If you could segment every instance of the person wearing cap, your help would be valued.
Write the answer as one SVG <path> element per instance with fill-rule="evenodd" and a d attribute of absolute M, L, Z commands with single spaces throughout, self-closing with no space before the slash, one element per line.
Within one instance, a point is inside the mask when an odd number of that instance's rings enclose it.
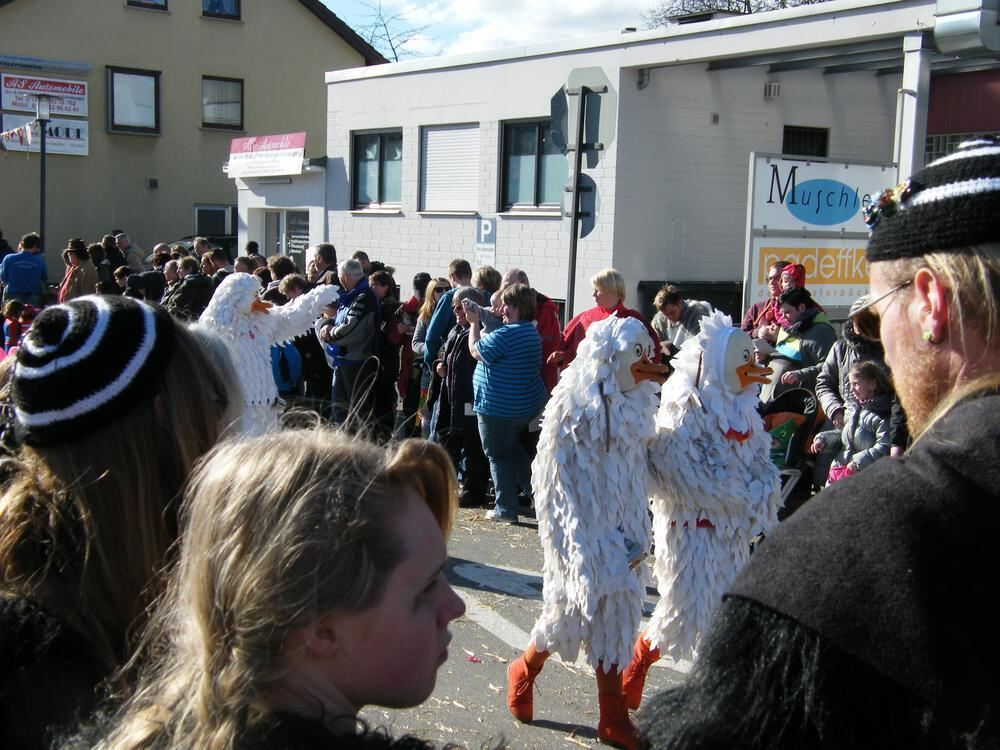
<path fill-rule="evenodd" d="M 57 297 L 59 302 L 66 302 L 79 297 L 94 293 L 99 279 L 97 269 L 91 261 L 86 245 L 82 239 L 69 239 L 68 247 L 64 250 L 62 255 L 66 268 L 64 278 L 60 284 Z"/>
<path fill-rule="evenodd" d="M 915 441 L 901 458 L 886 458 L 820 492 L 763 542 L 729 589 L 684 687 L 655 696 L 640 717 L 649 747 L 834 748 L 863 747 L 1000 747 L 1000 652 L 995 648 L 995 533 L 1000 524 L 1000 238 L 1000 140 L 981 137 L 927 166 L 901 185 L 878 196 L 866 216 L 872 231 L 867 250 L 871 296 L 867 310 L 880 319 L 880 339 Z"/>
<path fill-rule="evenodd" d="M 231 364 L 215 358 L 208 349 L 161 308 L 120 296 L 86 296 L 41 311 L 23 337 L 4 397 L 3 443 L 11 455 L 4 464 L 0 506 L 0 702 L 0 748 L 43 748 L 96 704 L 101 690 L 134 651 L 134 636 L 163 584 L 161 573 L 177 535 L 180 491 L 196 460 L 212 446 L 235 416 L 239 401 L 229 401 L 235 379 Z"/>

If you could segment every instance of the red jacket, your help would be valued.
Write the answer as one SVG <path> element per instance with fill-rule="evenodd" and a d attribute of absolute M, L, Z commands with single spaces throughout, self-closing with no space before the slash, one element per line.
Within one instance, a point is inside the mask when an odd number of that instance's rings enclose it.
<path fill-rule="evenodd" d="M 401 335 L 400 346 L 400 368 L 397 380 L 397 391 L 401 398 L 405 398 L 411 373 L 414 356 L 411 346 L 412 334 Z M 401 305 L 397 311 L 394 323 L 401 322 L 412 324 L 416 319 L 421 304 L 421 300 L 414 295 Z"/>
<path fill-rule="evenodd" d="M 645 326 L 652 340 L 655 354 L 659 352 L 659 339 L 656 333 L 642 315 L 637 311 L 627 308 L 620 302 L 614 309 L 606 310 L 596 306 L 577 315 L 567 325 L 562 336 L 562 340 L 558 349 L 564 353 L 563 367 L 567 366 L 576 356 L 577 347 L 584 338 L 587 330 L 592 323 L 605 319 L 614 313 L 619 317 L 632 317 L 641 321 Z"/>
<path fill-rule="evenodd" d="M 542 346 L 542 356 L 541 377 L 546 390 L 550 395 L 558 380 L 559 366 L 547 364 L 548 356 L 558 349 L 562 340 L 557 305 L 549 298 L 536 291 L 536 312 L 535 316 L 536 330 L 541 338 Z"/>

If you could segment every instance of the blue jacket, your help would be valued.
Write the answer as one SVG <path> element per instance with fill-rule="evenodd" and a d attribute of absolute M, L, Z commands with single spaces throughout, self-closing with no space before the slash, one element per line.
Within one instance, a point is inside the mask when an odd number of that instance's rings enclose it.
<path fill-rule="evenodd" d="M 42 285 L 48 283 L 47 268 L 45 262 L 42 257 L 27 251 L 22 251 L 11 255 L 6 256 L 0 264 L 0 281 L 7 287 L 8 293 L 23 294 L 41 294 L 43 290 Z"/>

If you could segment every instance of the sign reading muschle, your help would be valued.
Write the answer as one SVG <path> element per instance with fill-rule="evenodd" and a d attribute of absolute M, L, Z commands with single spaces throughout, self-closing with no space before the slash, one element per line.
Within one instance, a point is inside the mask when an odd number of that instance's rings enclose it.
<path fill-rule="evenodd" d="M 63 115 L 84 117 L 88 116 L 88 82 L 62 79 L 56 79 L 24 75 L 3 74 L 0 78 L 0 102 L 4 110 L 35 113 L 36 109 L 36 97 L 41 94 L 53 97 L 50 101 L 50 111 L 53 116 Z"/>
<path fill-rule="evenodd" d="M 232 139 L 227 172 L 229 178 L 293 175 L 302 174 L 306 132 L 256 136 Z"/>
<path fill-rule="evenodd" d="M 839 231 L 866 234 L 868 230 L 863 219 L 863 210 L 869 202 L 894 181 L 895 168 L 890 165 L 873 165 L 804 161 L 771 156 L 755 155 L 753 166 L 752 198 L 752 229 L 771 231 Z"/>

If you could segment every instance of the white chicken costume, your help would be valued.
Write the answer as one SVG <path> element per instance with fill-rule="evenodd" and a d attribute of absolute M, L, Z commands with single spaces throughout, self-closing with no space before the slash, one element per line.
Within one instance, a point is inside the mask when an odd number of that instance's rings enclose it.
<path fill-rule="evenodd" d="M 648 446 L 655 433 L 654 419 L 659 385 L 667 368 L 650 363 L 654 345 L 641 320 L 613 317 L 591 324 L 574 360 L 562 374 L 543 415 L 541 435 L 532 469 L 532 485 L 543 553 L 543 612 L 533 628 L 531 646 L 508 670 L 508 705 L 516 719 L 531 720 L 532 682 L 551 651 L 572 662 L 582 646 L 597 675 L 601 715 L 598 736 L 634 748 L 636 734 L 621 700 L 621 667 L 630 659 L 632 642 L 640 626 L 645 582 L 641 560 L 650 543 L 646 480 Z"/>
<path fill-rule="evenodd" d="M 676 369 L 663 389 L 657 417 L 657 436 L 650 449 L 650 487 L 655 553 L 654 571 L 660 598 L 645 634 L 637 641 L 633 660 L 625 674 L 625 691 L 631 707 L 638 707 L 645 675 L 643 668 L 636 685 L 636 669 L 645 649 L 646 667 L 659 657 L 658 649 L 676 659 L 692 659 L 724 592 L 749 557 L 749 540 L 757 533 L 776 526 L 780 499 L 780 475 L 770 458 L 770 440 L 758 411 L 758 384 L 766 382 L 772 370 L 756 365 L 751 340 L 745 332 L 732 326 L 731 318 L 717 311 L 703 318 L 698 336 L 685 342 L 673 363 Z"/>
<path fill-rule="evenodd" d="M 258 277 L 245 273 L 232 273 L 223 279 L 196 325 L 214 332 L 226 342 L 232 353 L 234 367 L 240 378 L 246 404 L 239 431 L 248 436 L 257 436 L 277 427 L 278 413 L 274 406 L 279 398 L 271 364 L 271 345 L 283 343 L 311 330 L 323 307 L 336 299 L 339 289 L 334 286 L 320 286 L 279 307 L 274 307 L 258 298 L 261 287 Z"/>

